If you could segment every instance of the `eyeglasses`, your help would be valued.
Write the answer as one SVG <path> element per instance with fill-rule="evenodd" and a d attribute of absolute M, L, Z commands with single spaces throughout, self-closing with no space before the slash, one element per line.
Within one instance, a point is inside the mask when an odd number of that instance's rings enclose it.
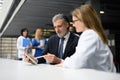
<path fill-rule="evenodd" d="M 72 23 L 73 24 L 77 21 L 79 21 L 79 19 L 75 20 L 73 20 Z"/>

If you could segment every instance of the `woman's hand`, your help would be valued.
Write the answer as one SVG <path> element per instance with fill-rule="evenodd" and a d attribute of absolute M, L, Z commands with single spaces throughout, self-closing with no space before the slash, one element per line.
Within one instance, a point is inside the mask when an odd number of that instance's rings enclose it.
<path fill-rule="evenodd" d="M 62 63 L 60 63 L 58 64 L 54 65 L 57 67 L 62 67 Z"/>

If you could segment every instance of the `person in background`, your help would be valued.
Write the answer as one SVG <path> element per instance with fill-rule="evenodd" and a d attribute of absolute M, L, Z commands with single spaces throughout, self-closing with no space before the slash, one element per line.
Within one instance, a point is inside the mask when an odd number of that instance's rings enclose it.
<path fill-rule="evenodd" d="M 45 48 L 46 40 L 43 36 L 43 30 L 41 28 L 37 28 L 35 32 L 35 38 L 33 38 L 32 43 L 32 48 L 35 49 L 35 52 L 33 52 L 33 56 L 36 57 L 41 56 L 44 49 Z"/>
<path fill-rule="evenodd" d="M 76 32 L 74 27 L 72 26 L 70 26 L 69 29 L 69 31 L 75 33 Z"/>
<path fill-rule="evenodd" d="M 73 26 L 75 26 L 77 32 L 82 32 L 82 33 L 79 39 L 78 44 L 76 48 L 76 49 L 75 53 L 71 56 L 66 58 L 66 59 L 62 61 L 63 60 L 59 61 L 62 63 L 55 65 L 57 66 L 61 66 L 66 68 L 83 69 L 93 69 L 102 71 L 111 72 L 116 72 L 116 69 L 113 62 L 113 56 L 111 51 L 108 46 L 108 40 L 105 35 L 104 33 L 104 29 L 103 28 L 100 20 L 95 10 L 91 5 L 87 4 L 83 5 L 82 5 L 74 10 L 73 10 L 72 14 Z"/>
<path fill-rule="evenodd" d="M 28 39 L 28 29 L 27 28 L 23 28 L 22 30 L 21 28 L 21 35 L 19 36 L 17 40 L 17 44 L 18 56 L 18 60 L 23 60 L 23 53 L 24 53 L 26 49 L 30 49 L 31 47 L 31 42 L 29 37 Z"/>
<path fill-rule="evenodd" d="M 56 34 L 51 36 L 49 39 L 43 52 L 43 56 L 44 56 L 43 58 L 39 58 L 35 59 L 39 62 L 37 63 L 42 63 L 46 62 L 52 64 L 60 63 L 61 58 L 62 59 L 66 59 L 65 58 L 70 56 L 75 52 L 75 48 L 77 45 L 79 37 L 75 35 L 76 34 L 70 32 L 69 29 L 69 21 L 67 17 L 63 14 L 56 14 L 52 19 L 52 20 Z M 30 60 L 31 59 L 28 59 L 25 55 L 25 61 L 32 63 Z M 61 51 L 60 45 L 62 42 L 63 39 L 63 48 Z M 62 52 L 62 54 L 59 53 Z"/>

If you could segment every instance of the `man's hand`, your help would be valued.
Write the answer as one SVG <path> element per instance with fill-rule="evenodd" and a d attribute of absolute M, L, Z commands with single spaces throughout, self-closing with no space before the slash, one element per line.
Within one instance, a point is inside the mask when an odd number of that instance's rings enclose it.
<path fill-rule="evenodd" d="M 34 64 L 26 55 L 26 53 L 24 53 L 24 58 L 25 62 L 31 63 Z M 37 59 L 31 56 L 30 56 L 33 60 L 37 62 Z"/>
<path fill-rule="evenodd" d="M 44 59 L 45 59 L 47 63 L 57 63 L 57 64 L 61 62 L 61 59 L 52 54 L 48 53 L 49 54 L 44 55 Z"/>

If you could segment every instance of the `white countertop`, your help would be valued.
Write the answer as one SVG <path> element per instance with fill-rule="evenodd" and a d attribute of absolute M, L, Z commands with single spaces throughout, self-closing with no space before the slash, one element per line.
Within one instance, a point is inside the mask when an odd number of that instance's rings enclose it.
<path fill-rule="evenodd" d="M 55 65 L 43 64 L 34 65 L 21 61 L 6 59 L 0 59 L 0 80 L 120 80 L 120 74 L 114 73 L 110 73 L 99 71 L 87 69 L 67 69 L 59 67 L 53 66 Z"/>

